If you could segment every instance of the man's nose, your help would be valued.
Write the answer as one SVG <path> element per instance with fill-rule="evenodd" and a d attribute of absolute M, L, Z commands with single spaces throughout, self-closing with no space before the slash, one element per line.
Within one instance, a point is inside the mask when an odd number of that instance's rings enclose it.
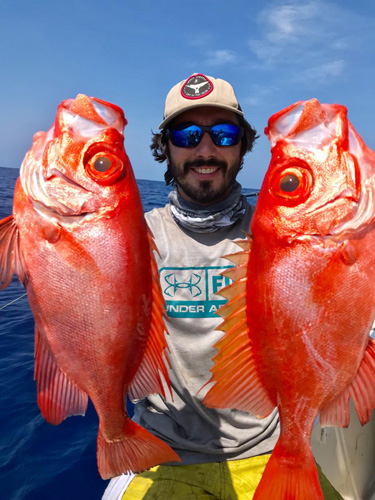
<path fill-rule="evenodd" d="M 216 147 L 211 138 L 209 134 L 206 130 L 203 134 L 201 141 L 199 143 L 196 148 L 196 153 L 199 155 L 205 155 L 214 154 L 216 150 Z"/>

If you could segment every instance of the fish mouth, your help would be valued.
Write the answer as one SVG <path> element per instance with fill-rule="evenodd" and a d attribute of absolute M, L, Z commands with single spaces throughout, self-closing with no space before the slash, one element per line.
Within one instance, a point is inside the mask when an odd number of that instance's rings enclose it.
<path fill-rule="evenodd" d="M 327 202 L 314 208 L 309 211 L 306 212 L 306 215 L 316 214 L 315 213 L 326 209 L 330 206 L 333 205 L 340 200 L 345 199 L 350 202 L 356 203 L 357 205 L 359 200 L 357 196 L 349 189 L 346 189 L 343 191 L 338 195 Z"/>
<path fill-rule="evenodd" d="M 298 237 L 299 240 L 314 239 L 317 241 L 330 241 L 335 244 L 339 243 L 349 236 L 354 234 L 364 226 L 367 221 L 367 216 L 359 213 L 360 211 L 361 197 L 356 196 L 351 189 L 345 189 L 343 192 L 325 203 L 308 211 L 305 215 L 317 215 L 322 212 L 327 211 L 342 199 L 352 204 L 352 211 L 347 210 L 345 215 L 341 215 L 341 219 L 335 222 L 335 214 L 339 216 L 341 214 L 333 209 L 331 223 L 319 222 L 316 225 L 316 232 L 312 232 Z"/>
<path fill-rule="evenodd" d="M 35 200 L 31 200 L 32 204 L 34 208 L 43 218 L 52 219 L 59 223 L 66 225 L 76 224 L 84 221 L 91 218 L 95 215 L 95 212 L 93 211 L 82 212 L 78 214 L 72 211 L 69 215 L 69 213 L 62 213 L 57 210 L 54 206 L 48 206 L 41 202 Z M 65 209 L 69 210 L 69 207 L 64 206 Z"/>
<path fill-rule="evenodd" d="M 92 210 L 79 211 L 67 205 L 64 201 L 60 201 L 55 196 L 51 199 L 46 189 L 45 192 L 44 202 L 41 197 L 40 199 L 32 198 L 32 203 L 36 211 L 42 216 L 49 219 L 52 218 L 59 222 L 66 224 L 79 223 L 91 216 L 96 212 Z M 44 177 L 45 180 L 50 180 L 54 178 L 60 178 L 66 185 L 71 187 L 69 191 L 66 194 L 66 200 L 73 196 L 72 191 L 77 192 L 86 199 L 88 195 L 95 194 L 93 191 L 86 188 L 56 168 L 52 168 L 48 173 L 48 176 Z"/>
<path fill-rule="evenodd" d="M 93 191 L 86 188 L 69 177 L 56 168 L 52 168 L 47 178 L 48 179 L 50 179 L 54 177 L 58 177 L 62 179 L 67 183 L 87 193 L 90 193 L 94 194 L 94 192 Z"/>
<path fill-rule="evenodd" d="M 67 175 L 56 168 L 51 168 L 48 172 L 48 176 L 43 176 L 44 180 L 44 186 L 46 180 L 50 180 L 54 178 L 58 178 L 62 180 L 64 184 L 68 186 L 66 197 L 67 200 L 76 195 L 84 198 L 83 203 L 75 209 L 69 206 L 64 200 L 60 200 L 55 196 L 51 197 L 46 186 L 42 188 L 42 192 L 46 193 L 44 197 L 37 198 L 33 197 L 31 201 L 36 211 L 43 217 L 50 219 L 51 217 L 60 223 L 68 224 L 79 223 L 91 216 L 95 213 L 95 210 L 89 210 L 81 211 L 78 207 L 83 206 L 88 196 L 95 195 L 95 192 L 83 186 Z"/>

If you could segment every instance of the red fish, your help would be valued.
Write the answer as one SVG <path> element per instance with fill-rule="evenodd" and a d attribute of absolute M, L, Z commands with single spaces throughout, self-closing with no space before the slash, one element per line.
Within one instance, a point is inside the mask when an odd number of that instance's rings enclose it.
<path fill-rule="evenodd" d="M 70 415 L 85 415 L 89 396 L 99 416 L 98 448 L 97 455 L 99 472 L 104 479 L 129 470 L 140 471 L 162 462 L 180 460 L 170 447 L 134 423 L 125 412 L 124 396 L 128 393 L 138 398 L 153 392 L 163 392 L 162 374 L 168 387 L 169 382 L 163 356 L 166 347 L 163 303 L 154 256 L 155 246 L 145 223 L 141 201 L 131 166 L 123 145 L 123 129 L 127 122 L 121 109 L 115 105 L 82 95 L 60 103 L 54 124 L 49 131 L 35 134 L 32 147 L 25 157 L 15 189 L 13 215 L 0 222 L 0 284 L 2 289 L 11 282 L 14 272 L 25 286 L 35 321 L 35 377 L 37 384 L 37 400 L 42 414 L 48 422 L 57 425 Z"/>
<path fill-rule="evenodd" d="M 226 333 L 218 344 L 212 380 L 216 382 L 205 398 L 206 405 L 236 408 L 264 417 L 277 406 L 280 414 L 281 434 L 255 493 L 254 500 L 323 500 L 322 493 L 310 444 L 311 431 L 319 414 L 321 426 L 332 425 L 346 427 L 349 423 L 349 401 L 352 397 L 362 426 L 368 421 L 375 406 L 375 342 L 368 335 L 375 316 L 375 205 L 373 201 L 375 190 L 375 153 L 367 147 L 348 120 L 346 107 L 338 105 L 321 104 L 315 99 L 296 103 L 271 117 L 266 132 L 272 144 L 272 159 L 261 189 L 251 226 L 251 237 L 241 244 L 243 251 L 229 257 L 237 266 L 225 273 L 235 281 L 222 292 L 230 301 L 219 311 L 224 320 L 220 328 Z"/>

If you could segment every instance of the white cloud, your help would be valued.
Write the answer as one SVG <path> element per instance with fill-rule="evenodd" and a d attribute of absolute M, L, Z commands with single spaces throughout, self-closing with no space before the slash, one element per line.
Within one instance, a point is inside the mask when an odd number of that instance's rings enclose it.
<path fill-rule="evenodd" d="M 186 37 L 186 43 L 190 46 L 195 47 L 197 48 L 206 47 L 214 42 L 214 36 L 210 33 L 206 32 L 206 33 L 199 32 L 199 34 L 190 32 L 191 33 L 186 34 L 185 39 Z"/>
<path fill-rule="evenodd" d="M 338 3 L 322 0 L 311 0 L 304 4 L 291 0 L 276 0 L 261 10 L 257 18 L 258 36 L 252 37 L 248 42 L 250 50 L 255 56 L 264 70 L 279 70 L 280 74 L 291 81 L 300 80 L 300 75 L 319 77 L 320 81 L 327 81 L 340 75 L 350 54 L 358 47 L 358 37 L 363 35 L 369 28 L 368 21 L 352 11 L 347 11 Z"/>
<path fill-rule="evenodd" d="M 234 51 L 226 49 L 220 49 L 222 50 L 209 51 L 206 56 L 206 60 L 205 63 L 209 65 L 216 66 L 222 65 L 230 63 L 231 64 L 238 62 L 238 56 Z"/>
<path fill-rule="evenodd" d="M 266 65 L 273 62 L 278 60 L 283 51 L 282 47 L 269 43 L 269 41 L 259 39 L 261 40 L 250 40 L 249 46 L 252 51 L 263 64 Z"/>
<path fill-rule="evenodd" d="M 348 39 L 342 38 L 341 38 L 334 40 L 332 43 L 332 48 L 335 50 L 345 50 L 350 49 L 350 42 Z"/>
<path fill-rule="evenodd" d="M 317 7 L 317 2 L 311 2 L 304 5 L 291 4 L 281 5 L 278 7 L 263 10 L 260 15 L 260 19 L 270 30 L 267 34 L 268 40 L 275 42 L 290 41 L 294 41 L 302 36 L 306 36 L 307 23 L 308 23 L 319 15 L 319 11 Z"/>
<path fill-rule="evenodd" d="M 279 91 L 278 87 L 274 85 L 262 86 L 254 84 L 250 87 L 250 92 L 247 97 L 241 99 L 241 105 L 244 106 L 244 105 L 255 106 L 262 104 L 266 100 L 270 98 L 274 95 Z"/>
<path fill-rule="evenodd" d="M 331 77 L 335 77 L 342 74 L 346 66 L 345 60 L 335 60 L 325 63 L 323 63 L 317 66 L 305 69 L 301 75 L 301 79 L 305 80 L 306 79 L 313 80 L 317 82 L 323 83 Z"/>

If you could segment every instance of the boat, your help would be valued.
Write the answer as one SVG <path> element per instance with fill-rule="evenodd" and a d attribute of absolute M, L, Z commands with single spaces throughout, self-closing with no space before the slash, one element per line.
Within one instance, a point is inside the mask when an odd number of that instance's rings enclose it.
<path fill-rule="evenodd" d="M 350 426 L 346 428 L 329 427 L 321 428 L 318 422 L 312 431 L 311 443 L 316 462 L 320 465 L 324 474 L 345 500 L 375 500 L 375 412 L 373 411 L 371 420 L 363 426 L 360 423 L 352 401 L 350 401 Z M 374 325 L 370 335 L 374 338 Z"/>

